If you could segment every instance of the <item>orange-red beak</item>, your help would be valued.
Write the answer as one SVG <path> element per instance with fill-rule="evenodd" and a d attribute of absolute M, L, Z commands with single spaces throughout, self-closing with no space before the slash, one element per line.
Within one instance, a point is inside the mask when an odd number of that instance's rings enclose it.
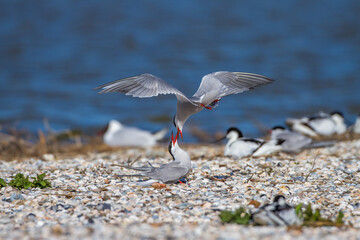
<path fill-rule="evenodd" d="M 173 131 L 172 133 L 172 143 L 174 146 L 176 142 L 179 134 L 179 133 L 178 131 L 174 140 Z"/>
<path fill-rule="evenodd" d="M 180 132 L 181 139 L 183 140 L 183 137 L 182 132 L 179 128 L 178 126 L 177 131 L 177 137 Z"/>

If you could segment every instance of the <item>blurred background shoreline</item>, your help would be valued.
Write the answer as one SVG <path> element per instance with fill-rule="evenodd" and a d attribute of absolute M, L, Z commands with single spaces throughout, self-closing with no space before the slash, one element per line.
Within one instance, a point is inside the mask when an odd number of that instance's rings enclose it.
<path fill-rule="evenodd" d="M 170 1 L 139 1 L 135 4 L 131 1 L 42 1 L 35 2 L 25 1 L 4 1 L 0 10 L 0 117 L 1 131 L 24 129 L 37 136 L 39 130 L 47 132 L 43 120 L 47 118 L 53 130 L 77 129 L 92 136 L 113 118 L 125 124 L 153 131 L 172 126 L 172 118 L 176 109 L 176 99 L 172 96 L 143 99 L 132 98 L 121 94 L 98 94 L 93 88 L 107 82 L 147 72 L 163 78 L 188 95 L 194 94 L 203 76 L 211 72 L 222 70 L 253 72 L 275 79 L 273 84 L 238 95 L 223 98 L 218 108 L 213 111 L 204 111 L 191 117 L 185 126 L 186 143 L 199 141 L 189 133 L 192 127 L 213 135 L 217 132 L 225 132 L 228 127 L 237 126 L 248 136 L 262 136 L 260 129 L 282 124 L 287 117 L 297 117 L 317 112 L 338 110 L 342 111 L 349 122 L 353 122 L 360 111 L 360 38 L 359 1 L 288 1 L 282 0 L 275 3 L 267 1 L 183 1 L 174 3 Z"/>

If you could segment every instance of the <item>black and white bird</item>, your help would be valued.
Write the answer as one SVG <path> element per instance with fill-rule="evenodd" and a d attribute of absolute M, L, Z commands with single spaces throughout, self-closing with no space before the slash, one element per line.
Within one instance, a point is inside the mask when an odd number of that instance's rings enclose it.
<path fill-rule="evenodd" d="M 282 146 L 283 140 L 279 139 L 280 140 L 274 140 L 266 141 L 262 139 L 252 138 L 247 138 L 243 137 L 243 134 L 238 128 L 232 127 L 228 129 L 226 136 L 222 139 L 227 138 L 228 141 L 225 147 L 224 154 L 226 156 L 242 157 L 253 156 L 257 157 L 258 156 L 269 155 L 278 152 L 282 150 Z"/>
<path fill-rule="evenodd" d="M 127 126 L 122 124 L 116 120 L 111 120 L 108 125 L 103 136 L 104 143 L 110 146 L 133 146 L 148 147 L 153 146 L 159 141 L 163 139 L 168 131 L 167 129 L 163 129 L 155 133 L 151 133 L 151 132 L 134 127 Z"/>
<path fill-rule="evenodd" d="M 217 105 L 221 98 L 228 95 L 241 93 L 262 85 L 272 83 L 274 80 L 264 76 L 252 73 L 219 71 L 204 76 L 196 93 L 190 98 L 186 96 L 179 90 L 160 78 L 148 73 L 111 82 L 94 89 L 101 89 L 100 93 L 115 92 L 119 92 L 136 97 L 142 98 L 158 96 L 160 94 L 174 94 L 177 99 L 177 110 L 174 119 L 174 124 L 182 138 L 182 130 L 185 123 L 189 117 L 205 108 L 207 109 L 211 109 Z"/>
<path fill-rule="evenodd" d="M 312 143 L 312 139 L 303 135 L 299 133 L 288 130 L 281 126 L 274 126 L 270 131 L 271 133 L 270 138 L 273 140 L 281 139 L 284 140 L 282 144 L 282 151 L 287 152 L 298 152 L 300 151 L 305 147 Z"/>
<path fill-rule="evenodd" d="M 274 199 L 273 203 L 262 205 L 257 211 L 253 213 L 251 217 L 255 224 L 261 225 L 276 226 L 283 226 L 300 225 L 301 221 L 297 215 L 294 207 L 286 203 L 285 197 L 281 195 L 277 195 Z"/>
<path fill-rule="evenodd" d="M 281 126 L 274 126 L 270 131 L 271 133 L 270 138 L 274 140 L 284 140 L 282 144 L 282 150 L 280 151 L 288 152 L 292 152 L 297 153 L 305 149 L 313 148 L 317 148 L 328 147 L 332 146 L 337 142 L 335 141 L 313 141 L 313 139 L 296 132 L 291 131 Z"/>
<path fill-rule="evenodd" d="M 311 137 L 325 136 L 329 136 L 337 134 L 344 134 L 347 128 L 345 122 L 343 114 L 340 112 L 336 111 L 329 114 L 321 112 L 313 116 L 302 117 L 298 119 L 292 118 L 287 118 L 286 123 L 292 130 Z"/>
<path fill-rule="evenodd" d="M 138 171 L 140 172 L 138 174 L 130 175 L 118 175 L 118 177 L 132 177 L 149 178 L 148 180 L 141 182 L 136 182 L 136 185 L 141 186 L 149 186 L 155 183 L 174 183 L 186 176 L 190 172 L 191 168 L 191 161 L 190 157 L 187 152 L 180 148 L 177 141 L 178 135 L 177 133 L 175 140 L 172 134 L 172 140 L 169 145 L 169 152 L 173 159 L 173 161 L 169 163 L 160 165 L 159 167 L 153 167 L 148 161 L 148 166 L 136 167 L 129 166 L 123 165 L 122 167 Z"/>

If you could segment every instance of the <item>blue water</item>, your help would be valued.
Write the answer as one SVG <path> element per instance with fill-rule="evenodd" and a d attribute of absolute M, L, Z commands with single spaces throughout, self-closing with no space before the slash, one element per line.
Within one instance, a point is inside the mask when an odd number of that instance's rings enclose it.
<path fill-rule="evenodd" d="M 15 1 L 1 1 L 0 14 L 0 126 L 25 128 L 35 132 L 43 127 L 43 119 L 47 118 L 54 129 L 80 128 L 85 130 L 94 129 L 105 124 L 109 119 L 118 119 L 126 124 L 154 130 L 171 125 L 171 121 L 160 122 L 152 121 L 154 117 L 163 116 L 171 118 L 175 111 L 176 99 L 172 96 L 143 99 L 132 98 L 121 94 L 98 94 L 92 89 L 101 84 L 121 78 L 148 72 L 167 80 L 190 96 L 195 92 L 203 75 L 220 70 L 253 72 L 268 76 L 276 80 L 273 84 L 242 94 L 223 98 L 215 111 L 203 111 L 191 117 L 186 126 L 195 125 L 212 132 L 224 131 L 230 126 L 238 126 L 249 135 L 259 135 L 258 125 L 270 126 L 283 123 L 286 117 L 313 113 L 319 111 L 341 110 L 351 122 L 360 111 L 360 0 L 340 1 L 321 0 L 275 1 L 168 1 L 97 1 L 93 0 L 81 1 L 60 0 L 56 1 Z"/>

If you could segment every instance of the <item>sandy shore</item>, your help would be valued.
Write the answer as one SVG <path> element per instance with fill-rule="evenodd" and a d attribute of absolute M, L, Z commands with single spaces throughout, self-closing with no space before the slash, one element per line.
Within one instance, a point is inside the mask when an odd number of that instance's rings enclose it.
<path fill-rule="evenodd" d="M 340 142 L 329 148 L 307 150 L 297 155 L 280 154 L 268 157 L 237 159 L 222 156 L 223 146 L 187 145 L 183 147 L 190 154 L 193 161 L 193 171 L 189 174 L 187 184 L 173 184 L 161 189 L 151 187 L 143 188 L 129 186 L 129 182 L 137 181 L 137 178 L 116 178 L 117 174 L 133 172 L 121 168 L 117 164 L 126 164 L 140 157 L 134 165 L 143 165 L 148 161 L 155 165 L 169 161 L 170 157 L 165 146 L 155 147 L 150 149 L 125 148 L 103 153 L 99 153 L 89 150 L 87 154 L 81 154 L 70 157 L 60 157 L 50 154 L 45 155 L 41 158 L 26 159 L 22 161 L 0 161 L 0 176 L 10 182 L 10 177 L 19 172 L 32 176 L 45 172 L 52 183 L 52 188 L 44 189 L 17 190 L 11 187 L 0 188 L 0 238 L 9 239 L 46 239 L 50 238 L 71 239 L 85 238 L 94 239 L 168 239 L 172 238 L 187 239 L 310 239 L 357 239 L 360 234 L 360 140 Z M 291 204 L 312 203 L 314 207 L 321 209 L 322 216 L 334 218 L 340 209 L 344 214 L 344 220 L 348 227 L 338 228 L 334 227 L 306 228 L 292 230 L 282 227 L 245 226 L 230 224 L 223 225 L 218 217 L 220 209 L 233 210 L 244 205 L 252 211 L 256 208 L 248 203 L 252 200 L 258 200 L 261 194 L 266 194 L 270 201 L 276 194 L 283 194 Z M 221 180 L 216 176 L 223 176 Z"/>

